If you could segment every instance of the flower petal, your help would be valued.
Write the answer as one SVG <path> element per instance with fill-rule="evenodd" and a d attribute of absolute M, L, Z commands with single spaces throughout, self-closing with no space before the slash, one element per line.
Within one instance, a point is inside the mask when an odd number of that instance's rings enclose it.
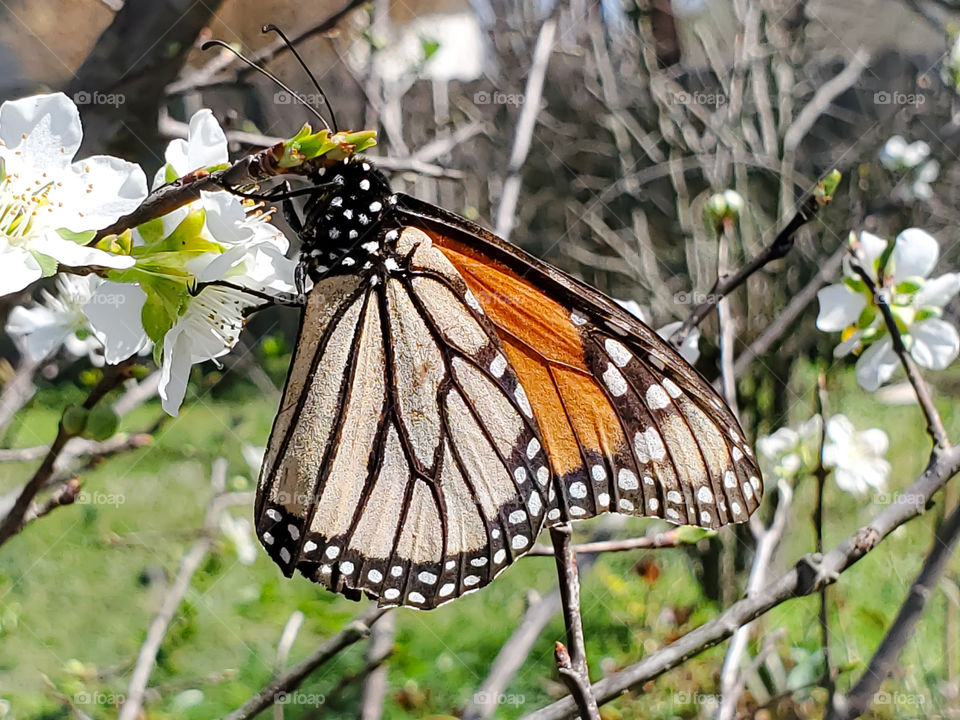
<path fill-rule="evenodd" d="M 50 257 L 65 265 L 77 267 L 88 266 L 99 266 L 118 269 L 131 268 L 136 262 L 131 256 L 110 253 L 65 239 L 55 231 L 49 230 L 34 239 L 31 245 L 33 250 Z"/>
<path fill-rule="evenodd" d="M 211 110 L 205 108 L 196 112 L 191 118 L 189 127 L 187 160 L 188 166 L 184 172 L 189 172 L 199 168 L 228 162 L 229 158 L 227 140 L 223 131 Z"/>
<path fill-rule="evenodd" d="M 910 326 L 910 333 L 912 340 L 910 348 L 910 354 L 918 365 L 933 370 L 942 370 L 949 366 L 957 357 L 960 350 L 960 337 L 952 324 L 939 318 L 929 318 Z"/>
<path fill-rule="evenodd" d="M 107 363 L 116 364 L 141 351 L 150 343 L 142 325 L 142 311 L 147 295 L 139 286 L 134 284 L 105 281 L 94 293 L 88 302 L 84 305 L 83 310 L 94 333 L 104 346 L 104 355 Z"/>
<path fill-rule="evenodd" d="M 147 196 L 146 176 L 140 166 L 111 156 L 94 156 L 73 164 L 70 169 L 72 177 L 64 178 L 64 184 L 50 200 L 62 202 L 62 206 L 55 211 L 50 223 L 54 227 L 64 227 L 76 232 L 106 227 L 122 216 L 135 210 Z"/>
<path fill-rule="evenodd" d="M 817 292 L 820 309 L 816 323 L 817 328 L 825 332 L 838 332 L 855 323 L 868 302 L 865 297 L 842 284 L 828 285 Z"/>
<path fill-rule="evenodd" d="M 649 319 L 643 307 L 633 299 L 615 299 L 618 304 L 644 323 L 650 323 Z"/>
<path fill-rule="evenodd" d="M 861 253 L 870 266 L 867 270 L 872 270 L 872 264 L 880 258 L 887 247 L 888 241 L 873 234 L 862 230 L 859 237 L 861 248 Z"/>
<path fill-rule="evenodd" d="M 908 228 L 897 236 L 892 258 L 893 260 L 894 282 L 900 282 L 909 277 L 927 277 L 935 265 L 939 255 L 939 245 L 936 239 L 928 233 L 918 228 Z"/>
<path fill-rule="evenodd" d="M 885 455 L 889 448 L 889 440 L 886 432 L 878 428 L 870 428 L 859 433 L 858 439 L 865 447 L 870 452 L 877 456 L 881 456 Z"/>
<path fill-rule="evenodd" d="M 891 337 L 886 336 L 866 349 L 860 357 L 856 365 L 856 375 L 860 386 L 871 392 L 876 390 L 892 377 L 898 365 L 899 361 L 893 349 Z"/>
<path fill-rule="evenodd" d="M 179 409 L 184 399 L 192 365 L 188 346 L 189 340 L 180 343 L 180 337 L 184 334 L 179 326 L 174 326 L 164 338 L 163 357 L 158 391 L 162 401 L 162 408 L 170 415 L 176 417 L 179 413 Z"/>
<path fill-rule="evenodd" d="M 21 306 L 14 307 L 11 311 L 5 328 L 22 354 L 33 362 L 40 362 L 57 350 L 74 330 L 70 323 L 63 317 L 43 305 L 28 308 Z"/>
<path fill-rule="evenodd" d="M 938 277 L 927 280 L 915 297 L 914 304 L 919 307 L 929 306 L 938 307 L 944 307 L 960 290 L 960 273 L 946 273 Z"/>
<path fill-rule="evenodd" d="M 696 363 L 699 358 L 700 354 L 699 348 L 700 332 L 698 328 L 694 327 L 682 344 L 677 350 L 682 357 L 691 365 Z M 682 325 L 682 321 L 675 321 L 664 326 L 657 330 L 657 334 L 665 340 L 670 338 Z"/>
<path fill-rule="evenodd" d="M 20 291 L 43 276 L 42 270 L 36 258 L 28 251 L 20 247 L 10 246 L 3 246 L 0 242 L 0 296 Z"/>
<path fill-rule="evenodd" d="M 58 92 L 50 94 L 42 94 L 5 102 L 0 107 L 0 141 L 9 150 L 19 150 L 21 155 L 32 167 L 42 171 L 65 168 L 69 165 L 80 146 L 82 138 L 82 128 L 77 107 L 65 94 Z"/>

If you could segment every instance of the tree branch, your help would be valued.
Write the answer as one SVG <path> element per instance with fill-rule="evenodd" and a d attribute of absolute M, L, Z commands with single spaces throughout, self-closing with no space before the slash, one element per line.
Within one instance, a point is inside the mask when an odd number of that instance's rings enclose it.
<path fill-rule="evenodd" d="M 903 523 L 923 513 L 926 505 L 935 493 L 960 470 L 960 449 L 952 447 L 944 450 L 935 450 L 928 466 L 918 479 L 870 522 L 838 544 L 821 558 L 814 554 L 802 557 L 794 567 L 773 581 L 755 595 L 740 600 L 718 616 L 669 645 L 631 666 L 592 685 L 593 693 L 600 703 L 611 700 L 623 692 L 654 678 L 729 637 L 741 626 L 787 600 L 808 595 L 831 583 Z M 564 720 L 575 716 L 576 706 L 572 698 L 565 698 L 524 716 L 523 720 Z"/>
<path fill-rule="evenodd" d="M 570 523 L 549 528 L 558 571 L 560 593 L 569 650 L 561 643 L 556 644 L 556 662 L 561 677 L 573 696 L 580 710 L 582 720 L 599 720 L 599 710 L 590 688 L 588 667 L 586 658 L 582 620 L 580 613 L 580 586 L 577 567 L 576 555 L 572 548 Z"/>
<path fill-rule="evenodd" d="M 58 432 L 43 461 L 30 480 L 26 483 L 17 499 L 0 526 L 0 547 L 22 529 L 28 511 L 36 495 L 47 483 L 53 474 L 58 459 L 67 443 L 73 436 L 64 426 L 62 420 L 58 423 Z M 87 410 L 91 409 L 110 392 L 121 384 L 128 376 L 134 360 L 130 360 L 118 365 L 108 367 L 99 383 L 91 391 L 81 407 Z"/>
<path fill-rule="evenodd" d="M 298 688 L 305 679 L 318 668 L 336 656 L 343 650 L 361 640 L 369 634 L 371 625 L 388 610 L 371 607 L 350 623 L 341 631 L 323 643 L 313 654 L 291 669 L 277 676 L 259 692 L 238 709 L 226 716 L 223 720 L 249 720 L 273 704 L 279 695 Z"/>

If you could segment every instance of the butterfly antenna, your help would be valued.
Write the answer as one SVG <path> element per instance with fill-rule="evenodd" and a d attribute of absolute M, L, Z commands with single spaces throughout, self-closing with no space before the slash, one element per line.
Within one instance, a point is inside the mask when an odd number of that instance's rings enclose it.
<path fill-rule="evenodd" d="M 284 90 L 303 104 L 310 110 L 329 132 L 334 132 L 323 116 L 309 103 L 302 97 L 285 84 L 273 74 L 264 68 L 258 65 L 225 42 L 220 40 L 209 40 L 201 46 L 202 51 L 214 46 L 218 46 L 228 50 L 245 63 L 255 70 L 266 76 Z"/>
<path fill-rule="evenodd" d="M 338 126 L 332 106 L 326 94 L 318 82 L 316 78 L 298 52 L 294 45 L 280 28 L 271 23 L 263 26 L 262 33 L 274 32 L 280 36 L 286 46 L 293 54 L 311 81 L 329 111 L 334 131 L 338 133 Z"/>

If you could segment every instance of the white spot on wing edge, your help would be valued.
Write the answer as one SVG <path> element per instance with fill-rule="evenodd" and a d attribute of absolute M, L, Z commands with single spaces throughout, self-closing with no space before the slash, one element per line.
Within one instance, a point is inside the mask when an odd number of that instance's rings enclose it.
<path fill-rule="evenodd" d="M 646 395 L 646 399 L 648 406 L 652 409 L 661 409 L 667 407 L 670 403 L 669 397 L 663 387 L 658 384 L 652 384 L 647 388 Z"/>
<path fill-rule="evenodd" d="M 625 367 L 632 358 L 632 354 L 623 344 L 616 340 L 608 337 L 604 342 L 604 347 L 607 353 L 616 365 L 621 368 Z"/>
<path fill-rule="evenodd" d="M 502 377 L 507 367 L 507 363 L 506 359 L 503 355 L 498 353 L 495 358 L 491 362 L 489 368 L 491 373 L 498 378 Z"/>
<path fill-rule="evenodd" d="M 627 384 L 625 379 L 621 373 L 616 369 L 612 363 L 608 363 L 607 367 L 602 376 L 603 380 L 614 397 L 619 397 L 623 395 L 627 392 Z"/>

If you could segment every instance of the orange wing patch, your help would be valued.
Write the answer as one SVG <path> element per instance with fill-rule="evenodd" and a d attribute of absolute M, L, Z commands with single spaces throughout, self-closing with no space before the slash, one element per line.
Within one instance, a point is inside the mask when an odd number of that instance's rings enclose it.
<path fill-rule="evenodd" d="M 569 311 L 504 266 L 478 257 L 468 248 L 446 237 L 431 234 L 433 242 L 456 268 L 497 330 L 509 360 L 525 391 L 540 428 L 551 466 L 555 474 L 562 477 L 584 468 L 583 451 L 591 451 L 603 457 L 612 458 L 627 445 L 617 414 L 586 364 L 580 332 L 571 320 Z"/>

